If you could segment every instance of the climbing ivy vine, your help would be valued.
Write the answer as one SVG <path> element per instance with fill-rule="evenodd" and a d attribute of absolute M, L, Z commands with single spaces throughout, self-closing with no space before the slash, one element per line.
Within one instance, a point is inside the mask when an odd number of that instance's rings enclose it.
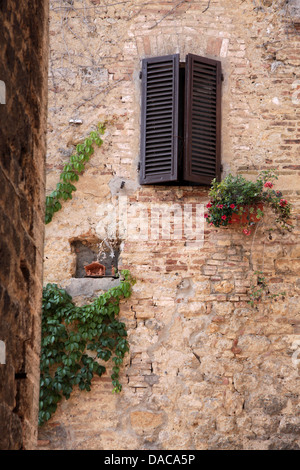
<path fill-rule="evenodd" d="M 269 299 L 277 301 L 281 297 L 282 300 L 285 300 L 286 292 L 271 293 L 268 284 L 266 277 L 262 271 L 255 271 L 254 274 L 256 277 L 256 284 L 252 279 L 249 291 L 249 299 L 248 303 L 254 308 L 258 309 L 258 304 L 265 299 Z"/>
<path fill-rule="evenodd" d="M 122 386 L 119 381 L 119 371 L 125 355 L 129 349 L 125 324 L 119 321 L 118 317 L 120 300 L 131 296 L 131 289 L 135 281 L 128 271 L 121 271 L 120 284 L 99 296 L 90 304 L 82 306 L 76 306 L 71 297 L 66 291 L 55 284 L 48 284 L 43 290 L 42 315 L 42 323 L 40 394 L 39 426 L 43 425 L 53 414 L 56 410 L 58 402 L 64 397 L 68 399 L 76 385 L 81 390 L 90 391 L 92 379 L 95 375 L 101 376 L 106 370 L 104 363 L 112 358 L 113 364 L 111 378 L 114 392 L 121 392 Z"/>
<path fill-rule="evenodd" d="M 55 212 L 59 211 L 62 207 L 60 200 L 65 200 L 72 199 L 72 192 L 77 190 L 73 183 L 79 179 L 79 175 L 85 170 L 85 163 L 89 161 L 90 157 L 94 152 L 94 144 L 100 147 L 103 142 L 100 135 L 103 135 L 105 130 L 105 125 L 100 123 L 97 127 L 96 131 L 92 131 L 83 143 L 77 145 L 75 154 L 71 156 L 69 162 L 64 167 L 60 177 L 60 182 L 56 184 L 56 189 L 48 196 L 46 197 L 45 224 L 50 223 Z"/>

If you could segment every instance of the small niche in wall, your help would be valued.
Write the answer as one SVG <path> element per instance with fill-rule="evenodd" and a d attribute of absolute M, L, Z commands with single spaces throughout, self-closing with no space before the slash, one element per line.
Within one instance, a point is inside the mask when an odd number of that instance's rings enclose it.
<path fill-rule="evenodd" d="M 118 269 L 118 263 L 120 252 L 120 242 L 116 241 L 99 240 L 92 238 L 87 239 L 83 238 L 77 238 L 70 241 L 72 251 L 75 255 L 75 267 L 74 278 L 99 277 L 117 277 Z"/>

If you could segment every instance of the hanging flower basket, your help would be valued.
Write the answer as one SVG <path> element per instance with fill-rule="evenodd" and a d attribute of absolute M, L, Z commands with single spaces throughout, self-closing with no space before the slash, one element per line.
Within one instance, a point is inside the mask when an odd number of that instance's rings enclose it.
<path fill-rule="evenodd" d="M 273 189 L 273 180 L 278 179 L 276 173 L 272 170 L 267 170 L 260 173 L 256 181 L 249 181 L 240 175 L 234 177 L 230 173 L 222 182 L 218 182 L 214 179 L 209 193 L 210 201 L 206 206 L 208 210 L 204 215 L 208 223 L 213 226 L 218 227 L 227 226 L 233 224 L 238 224 L 242 226 L 244 235 L 250 235 L 252 226 L 259 222 L 264 215 L 263 210 L 265 206 L 269 206 L 274 212 L 276 217 L 275 221 L 285 229 L 292 227 L 289 220 L 291 209 L 291 205 L 287 200 L 282 198 L 282 193 Z"/>
<path fill-rule="evenodd" d="M 90 264 L 85 266 L 84 268 L 86 273 L 86 276 L 90 277 L 97 276 L 104 276 L 105 274 L 105 270 L 106 270 L 105 266 L 97 262 L 94 262 Z"/>

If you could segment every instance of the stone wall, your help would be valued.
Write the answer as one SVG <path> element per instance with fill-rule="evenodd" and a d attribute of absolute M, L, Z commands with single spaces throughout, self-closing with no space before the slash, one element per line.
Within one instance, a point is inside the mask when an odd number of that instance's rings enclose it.
<path fill-rule="evenodd" d="M 44 208 L 47 105 L 48 9 L 47 1 L 25 1 L 4 0 L 0 6 L 0 78 L 2 82 L 2 94 L 0 108 L 0 185 L 1 189 L 0 204 L 1 219 L 0 254 L 1 258 L 0 277 L 0 337 L 2 348 L 0 371 L 0 449 L 7 450 L 30 449 L 36 447 L 39 386 L 40 320 L 41 310 L 43 245 L 44 237 Z"/>
<path fill-rule="evenodd" d="M 61 169 L 76 146 L 99 122 L 107 122 L 103 146 L 96 151 L 79 182 L 72 200 L 65 203 L 46 229 L 45 261 L 44 268 L 45 280 L 67 287 L 79 300 L 92 298 L 91 286 L 76 278 L 76 254 L 72 248 L 74 240 L 88 243 L 107 239 L 120 247 L 119 268 L 129 268 L 137 280 L 132 297 L 122 303 L 121 316 L 128 328 L 130 347 L 122 372 L 123 392 L 113 396 L 109 375 L 94 380 L 91 393 L 76 392 L 69 400 L 61 403 L 57 412 L 39 434 L 45 448 L 70 449 L 298 449 L 300 437 L 299 400 L 299 375 L 296 357 L 300 331 L 298 215 L 300 182 L 299 173 L 299 40 L 296 14 L 285 1 L 202 1 L 162 2 L 125 1 L 121 3 L 90 1 L 59 2 L 51 0 L 49 87 L 47 186 L 49 192 L 55 188 Z M 280 174 L 277 186 L 293 204 L 294 232 L 285 234 L 267 232 L 272 220 L 267 215 L 250 237 L 245 237 L 238 228 L 215 229 L 204 225 L 203 210 L 208 201 L 208 188 L 140 186 L 138 176 L 140 133 L 140 71 L 142 58 L 178 53 L 184 62 L 187 52 L 221 60 L 224 77 L 222 88 L 222 153 L 223 175 L 240 173 L 252 179 L 261 169 L 276 168 Z M 267 299 L 254 309 L 248 304 L 251 281 L 255 270 L 263 270 L 268 281 L 271 294 L 285 292 L 284 296 Z M 178 237 L 174 229 L 153 224 L 158 210 L 188 214 L 195 225 Z M 195 235 L 203 228 L 205 237 L 195 240 Z M 141 213 L 146 226 L 139 223 Z"/>

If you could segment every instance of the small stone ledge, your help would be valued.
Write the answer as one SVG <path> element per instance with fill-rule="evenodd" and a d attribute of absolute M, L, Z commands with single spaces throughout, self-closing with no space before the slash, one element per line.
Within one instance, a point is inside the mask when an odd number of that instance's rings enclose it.
<path fill-rule="evenodd" d="M 86 297 L 94 297 L 102 291 L 106 291 L 120 284 L 120 278 L 106 277 L 104 278 L 71 278 L 69 282 L 65 287 L 65 289 L 72 298 L 81 296 Z"/>

